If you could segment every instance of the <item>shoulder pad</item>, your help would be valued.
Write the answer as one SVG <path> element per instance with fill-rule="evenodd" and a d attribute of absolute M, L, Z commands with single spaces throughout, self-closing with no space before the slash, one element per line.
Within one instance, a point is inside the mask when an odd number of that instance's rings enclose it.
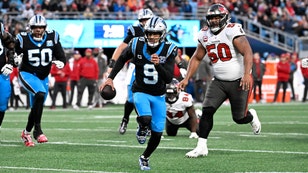
<path fill-rule="evenodd" d="M 128 29 L 131 34 L 135 37 L 141 34 L 139 34 L 140 31 L 143 32 L 143 30 L 139 25 L 137 26 L 131 25 L 131 27 L 130 25 Z"/>
<path fill-rule="evenodd" d="M 168 57 L 172 54 L 176 54 L 175 55 L 177 54 L 177 49 L 178 49 L 176 45 L 170 42 L 166 42 L 167 45 L 167 43 L 170 44 L 167 54 L 167 58 Z"/>
<path fill-rule="evenodd" d="M 49 35 L 51 35 L 51 38 L 52 36 L 55 43 L 56 44 L 58 44 L 59 40 L 59 36 L 58 32 L 57 32 L 54 30 L 46 30 L 46 33 Z"/>
<path fill-rule="evenodd" d="M 50 34 L 55 33 L 57 32 L 53 30 L 46 30 L 46 32 Z"/>
<path fill-rule="evenodd" d="M 136 34 L 135 29 L 133 25 L 130 25 L 128 28 L 128 32 L 130 32 L 134 37 Z"/>
<path fill-rule="evenodd" d="M 226 31 L 226 34 L 229 36 L 234 36 L 245 35 L 245 33 L 243 29 L 241 24 L 235 23 L 228 23 L 226 27 L 225 26 Z"/>

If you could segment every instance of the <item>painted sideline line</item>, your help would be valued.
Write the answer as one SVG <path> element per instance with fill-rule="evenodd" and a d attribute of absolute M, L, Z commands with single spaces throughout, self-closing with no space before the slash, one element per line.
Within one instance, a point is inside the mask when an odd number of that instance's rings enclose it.
<path fill-rule="evenodd" d="M 60 169 L 46 168 L 42 168 L 26 167 L 14 167 L 4 166 L 0 166 L 1 169 L 6 169 L 23 170 L 31 170 L 46 171 L 63 172 L 68 172 L 89 173 L 125 173 L 123 172 L 107 172 L 101 171 L 85 170 L 80 170 L 64 169 Z"/>

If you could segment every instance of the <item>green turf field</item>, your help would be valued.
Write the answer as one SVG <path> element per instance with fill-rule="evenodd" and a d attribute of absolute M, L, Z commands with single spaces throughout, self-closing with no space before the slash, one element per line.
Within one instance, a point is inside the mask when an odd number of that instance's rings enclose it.
<path fill-rule="evenodd" d="M 72 109 L 63 110 L 59 108 L 50 111 L 46 106 L 44 111 L 42 127 L 50 142 L 43 144 L 38 144 L 32 148 L 25 147 L 20 139 L 20 133 L 25 127 L 29 110 L 20 109 L 16 111 L 8 111 L 6 115 L 0 131 L 0 173 L 57 172 L 94 173 L 105 172 L 141 172 L 138 163 L 138 158 L 144 149 L 146 145 L 140 145 L 135 138 L 136 127 L 135 114 L 132 115 L 126 134 L 121 136 L 118 132 L 118 127 L 123 113 L 123 105 L 108 105 L 103 108 L 90 110 L 82 109 L 76 111 Z M 164 173 L 191 173 L 232 172 L 308 172 L 308 105 L 300 103 L 292 103 L 288 104 L 272 104 L 252 105 L 258 112 L 262 125 L 261 135 L 253 135 L 250 125 L 236 125 L 232 120 L 229 106 L 223 106 L 219 109 L 214 118 L 214 127 L 208 140 L 209 155 L 201 158 L 184 158 L 185 153 L 196 147 L 197 139 L 188 139 L 189 131 L 181 129 L 176 137 L 169 137 L 165 135 L 158 148 L 153 154 L 150 159 L 151 172 Z"/>

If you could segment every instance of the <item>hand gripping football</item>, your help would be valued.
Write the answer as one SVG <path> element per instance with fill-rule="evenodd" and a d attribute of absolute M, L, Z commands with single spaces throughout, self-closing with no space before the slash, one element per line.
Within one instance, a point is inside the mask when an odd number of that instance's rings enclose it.
<path fill-rule="evenodd" d="M 114 91 L 110 85 L 105 85 L 100 94 L 102 98 L 106 100 L 110 100 L 114 98 L 116 96 L 116 92 L 115 88 Z"/>

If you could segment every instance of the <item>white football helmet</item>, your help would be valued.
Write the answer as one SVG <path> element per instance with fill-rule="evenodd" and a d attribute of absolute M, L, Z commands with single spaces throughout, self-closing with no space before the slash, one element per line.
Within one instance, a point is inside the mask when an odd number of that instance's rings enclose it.
<path fill-rule="evenodd" d="M 160 43 L 164 41 L 166 36 L 166 32 L 167 26 L 163 18 L 156 16 L 153 17 L 147 21 L 144 27 L 145 36 L 147 43 L 150 47 L 155 47 L 159 45 Z M 150 33 L 159 33 L 160 35 L 160 39 L 156 42 L 149 42 L 148 35 Z"/>
<path fill-rule="evenodd" d="M 45 33 L 45 32 L 47 25 L 46 19 L 43 16 L 39 15 L 34 15 L 29 21 L 28 26 L 29 24 L 30 29 L 33 39 L 37 41 L 41 41 Z M 38 31 L 34 31 L 34 29 L 37 27 L 43 27 L 43 30 Z"/>
<path fill-rule="evenodd" d="M 146 8 L 148 9 L 143 9 L 139 10 L 138 15 L 138 19 L 139 21 L 143 19 L 151 19 L 149 18 L 153 17 L 153 13 L 150 9 Z"/>
<path fill-rule="evenodd" d="M 229 12 L 225 6 L 221 4 L 214 4 L 210 6 L 206 14 L 206 23 L 207 25 L 214 34 L 218 33 L 229 21 L 230 20 L 229 13 Z M 216 22 L 211 22 L 210 20 L 215 17 L 218 17 L 216 16 L 220 17 L 220 19 L 218 23 Z"/>
<path fill-rule="evenodd" d="M 144 25 L 146 21 L 154 16 L 152 11 L 151 10 L 147 8 L 148 9 L 143 9 L 139 10 L 138 15 L 138 20 L 141 26 L 144 27 Z"/>

